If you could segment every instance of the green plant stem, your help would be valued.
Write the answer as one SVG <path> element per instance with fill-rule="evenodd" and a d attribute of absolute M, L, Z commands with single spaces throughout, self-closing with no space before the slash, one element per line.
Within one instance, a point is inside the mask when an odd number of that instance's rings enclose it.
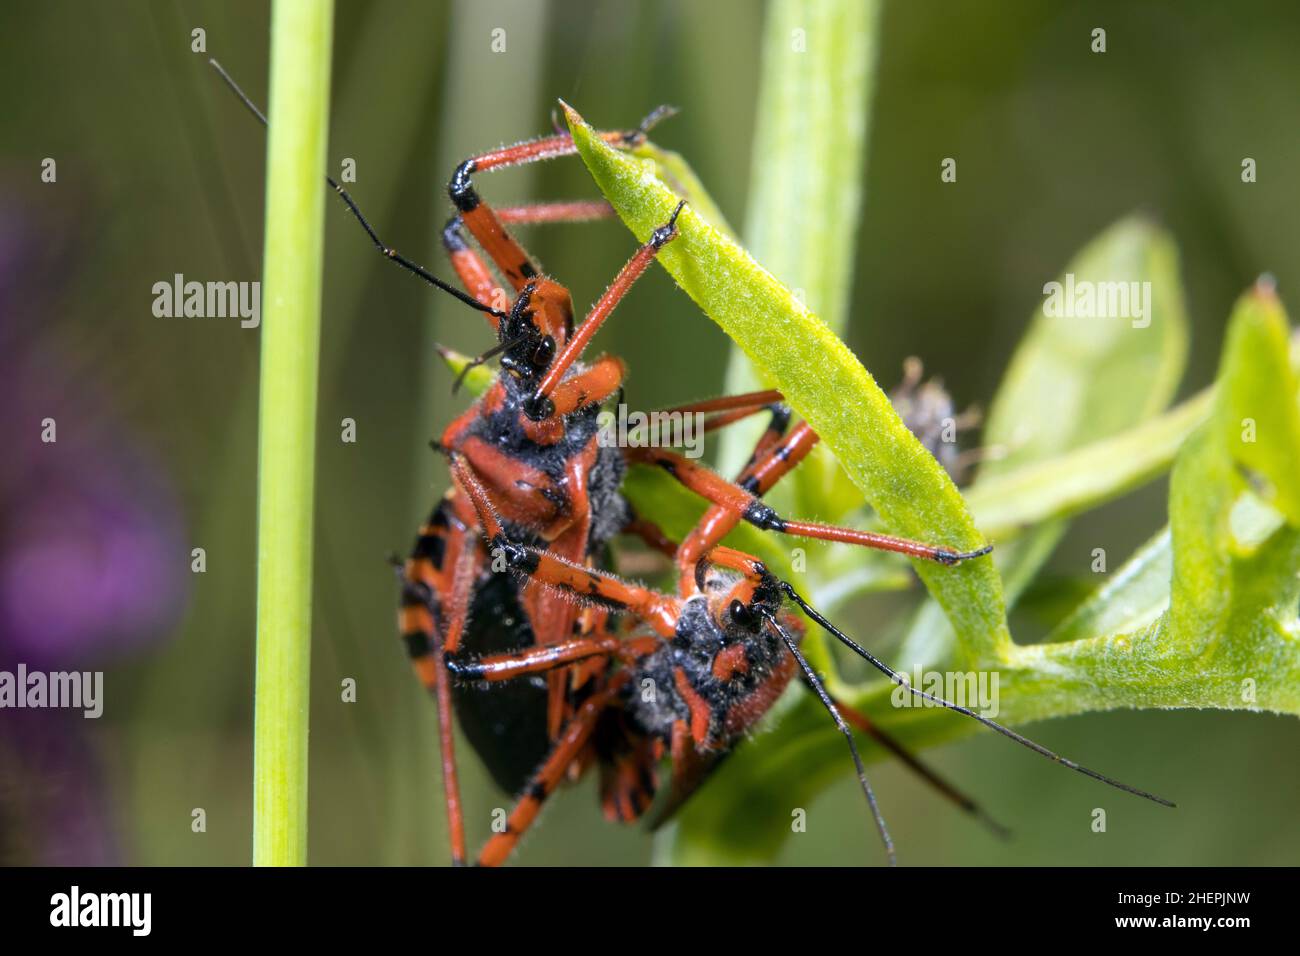
<path fill-rule="evenodd" d="M 304 865 L 307 857 L 307 772 L 315 438 L 325 191 L 321 175 L 326 166 L 333 0 L 277 0 L 273 8 L 267 180 L 259 436 L 257 653 L 255 699 L 253 860 L 255 865 Z"/>
<path fill-rule="evenodd" d="M 838 334 L 846 326 L 869 130 L 880 5 L 876 0 L 778 0 L 769 6 L 764 28 L 761 72 L 744 243 L 752 255 L 785 284 L 801 291 L 801 300 Z M 721 438 L 719 462 L 725 472 L 743 465 L 762 426 L 730 428 Z M 725 394 L 736 394 L 767 387 L 742 350 L 733 346 L 726 375 Z"/>

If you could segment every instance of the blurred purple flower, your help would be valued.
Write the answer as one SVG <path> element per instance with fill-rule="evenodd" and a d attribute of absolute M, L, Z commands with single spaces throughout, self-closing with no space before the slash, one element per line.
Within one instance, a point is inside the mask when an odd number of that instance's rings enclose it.
<path fill-rule="evenodd" d="M 111 405 L 84 373 L 105 358 L 71 354 L 54 321 L 68 257 L 41 247 L 30 220 L 0 206 L 0 379 L 6 391 L 0 404 L 0 442 L 11 452 L 0 461 L 0 669 L 12 671 L 20 661 L 30 670 L 95 670 L 160 638 L 178 618 L 184 600 L 186 557 L 181 509 L 164 470 L 127 426 L 111 414 Z M 15 761 L 22 788 L 5 788 L 3 803 L 19 803 L 16 812 L 0 806 L 0 820 L 16 820 L 24 832 L 4 836 L 3 844 L 25 848 L 33 862 L 103 864 L 117 859 L 108 823 L 108 804 L 89 727 L 78 710 L 0 710 L 0 743 Z M 42 442 L 42 421 L 54 419 L 58 441 Z"/>

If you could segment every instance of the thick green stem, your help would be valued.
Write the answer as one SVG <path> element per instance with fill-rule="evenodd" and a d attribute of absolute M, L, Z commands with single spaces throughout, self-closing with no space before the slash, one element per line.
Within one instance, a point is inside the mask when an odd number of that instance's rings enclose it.
<path fill-rule="evenodd" d="M 745 236 L 746 249 L 785 284 L 800 291 L 801 300 L 839 334 L 845 328 L 855 252 L 869 124 L 880 11 L 877 0 L 780 0 L 769 7 L 764 32 L 760 83 Z M 723 433 L 719 460 L 725 472 L 733 471 L 745 462 L 758 431 L 741 426 Z M 732 347 L 724 390 L 729 395 L 766 387 L 741 349 Z"/>
<path fill-rule="evenodd" d="M 258 619 L 255 710 L 253 855 L 255 865 L 304 865 L 307 857 L 307 766 L 315 439 L 325 190 L 322 181 L 326 159 L 333 0 L 278 0 L 273 7 L 261 364 L 258 509 Z"/>

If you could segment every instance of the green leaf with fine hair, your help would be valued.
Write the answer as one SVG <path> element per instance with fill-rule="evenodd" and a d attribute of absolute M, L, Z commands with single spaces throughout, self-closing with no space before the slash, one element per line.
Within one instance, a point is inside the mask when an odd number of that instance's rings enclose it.
<path fill-rule="evenodd" d="M 1296 621 L 1300 587 L 1300 519 L 1287 513 L 1300 491 L 1300 470 L 1293 466 L 1300 451 L 1300 416 L 1296 377 L 1287 356 L 1287 324 L 1272 287 L 1262 283 L 1239 301 L 1230 324 L 1213 415 L 1185 444 L 1175 465 L 1170 487 L 1170 545 L 1172 565 L 1167 608 L 1151 623 L 1077 640 L 1064 640 L 1080 630 L 1077 619 L 1068 619 L 1046 644 L 1022 649 L 1024 662 L 1056 671 L 1055 686 L 1040 695 L 1044 703 L 1087 709 L 1106 706 L 1207 707 L 1300 713 L 1300 622 Z"/>
<path fill-rule="evenodd" d="M 1300 646 L 1296 616 L 1300 529 L 1283 521 L 1298 498 L 1300 426 L 1295 377 L 1288 362 L 1286 320 L 1272 292 L 1262 287 L 1245 296 L 1235 311 L 1216 389 L 1157 419 L 1166 445 L 1147 465 L 1157 468 L 1179 436 L 1193 430 L 1178 454 L 1171 490 L 1170 557 L 1164 560 L 1159 539 L 1141 552 L 1108 589 L 1091 598 L 1048 644 L 1018 646 L 1006 634 L 1000 580 L 985 561 L 954 569 L 916 567 L 956 630 L 960 658 L 999 674 L 1001 719 L 1010 724 L 1114 707 L 1227 707 L 1300 713 Z M 822 435 L 891 531 L 970 548 L 979 540 L 960 498 L 929 454 L 914 452 L 887 400 L 841 342 L 741 249 L 688 208 L 680 221 L 681 236 L 661 252 L 660 262 L 711 318 L 724 327 Z M 784 807 L 849 771 L 843 746 L 815 706 L 785 707 L 779 728 L 738 752 L 682 813 L 669 855 L 677 862 L 769 860 L 787 831 Z M 642 240 L 670 214 L 677 198 L 645 162 L 607 148 L 573 115 L 574 138 L 596 181 L 634 233 Z M 978 725 L 929 708 L 894 708 L 889 684 L 866 688 L 854 701 L 904 744 L 916 749 L 972 732 Z M 1155 363 L 1128 357 L 1144 391 L 1128 421 L 1157 413 L 1172 391 L 1183 346 L 1176 340 L 1155 350 Z M 1114 411 L 1104 427 L 1091 420 L 1048 457 L 1100 435 L 1099 442 L 1115 440 L 1124 418 Z M 1158 577 L 1171 567 L 1169 607 L 1160 608 Z M 1011 463 L 1002 474 L 1041 465 Z M 1026 560 L 1031 571 L 1043 557 Z"/>
<path fill-rule="evenodd" d="M 1212 410 L 1179 451 L 1170 489 L 1171 528 L 1158 533 L 1040 645 L 1012 645 L 996 667 L 1000 680 L 1000 720 L 1011 725 L 1089 711 L 1128 707 L 1184 707 L 1259 710 L 1300 714 L 1300 524 L 1289 522 L 1269 503 L 1283 505 L 1300 485 L 1300 472 L 1286 467 L 1300 447 L 1297 380 L 1286 360 L 1286 319 L 1269 289 L 1248 293 L 1235 310 Z M 816 709 L 802 704 L 784 714 L 779 726 L 730 760 L 713 789 L 690 806 L 685 824 L 690 833 L 674 845 L 676 862 L 763 860 L 773 855 L 787 831 L 786 810 L 846 772 L 843 750 Z M 978 725 L 929 708 L 894 708 L 898 690 L 879 684 L 854 701 L 902 743 L 915 750 L 977 731 Z M 884 754 L 874 746 L 865 756 L 870 760 Z M 1257 429 L 1260 421 L 1270 422 L 1266 437 Z M 1258 473 L 1247 462 L 1263 463 Z"/>
<path fill-rule="evenodd" d="M 815 428 L 891 533 L 931 542 L 958 551 L 975 550 L 984 544 L 949 476 L 906 427 L 868 372 L 827 326 L 737 244 L 688 205 L 678 220 L 679 237 L 662 249 L 657 259 L 708 316 L 715 320 L 782 391 L 792 408 Z M 996 654 L 1009 641 L 998 574 L 987 557 L 950 568 L 917 561 L 914 568 L 948 614 L 960 639 L 973 660 Z M 656 174 L 654 163 L 607 147 L 571 110 L 568 117 L 578 149 L 599 187 L 641 242 L 670 216 L 679 198 Z M 696 799 L 681 821 L 681 832 L 697 833 Z M 809 543 L 810 562 L 819 546 Z"/>
<path fill-rule="evenodd" d="M 1080 288 L 1108 288 L 1107 283 L 1134 283 L 1151 291 L 1146 307 L 1126 310 L 1131 317 L 1093 317 L 1037 312 L 992 405 L 985 445 L 1004 448 L 1004 457 L 988 465 L 971 491 L 972 510 L 980 517 L 987 514 L 999 532 L 1018 540 L 1000 541 L 996 556 L 1012 601 L 1047 559 L 1067 525 L 1061 517 L 1111 496 L 1166 469 L 1180 443 L 1208 413 L 1211 396 L 1207 393 L 1167 416 L 1151 419 L 1171 398 L 1185 361 L 1187 336 L 1185 312 L 1173 241 L 1165 232 L 1138 218 L 1118 222 L 1088 245 L 1066 268 L 1060 282 Z M 792 799 L 805 804 L 821 785 L 835 778 L 834 765 L 844 772 L 843 754 L 828 746 L 817 752 L 830 766 L 817 766 L 805 747 L 783 748 L 784 739 L 817 732 L 817 702 L 803 700 L 782 718 L 767 747 L 736 756 L 728 770 L 735 779 L 747 773 L 747 761 L 762 762 L 762 771 L 773 783 L 798 779 L 798 786 L 767 802 L 771 814 L 753 811 L 741 822 L 738 807 L 723 808 L 694 831 L 730 826 L 727 852 L 751 853 L 756 845 L 772 849 L 788 831 L 776 817 Z M 929 601 L 918 612 L 895 663 L 926 670 L 980 667 L 953 644 L 953 631 L 939 605 Z M 879 702 L 880 686 L 858 689 L 836 688 L 846 696 Z M 781 769 L 772 753 L 791 755 L 795 763 Z M 755 845 L 757 829 L 769 837 Z M 753 782 L 736 790 L 753 794 Z M 715 850 L 720 839 L 715 830 L 711 837 Z"/>
<path fill-rule="evenodd" d="M 744 244 L 751 254 L 801 298 L 838 335 L 847 325 L 872 112 L 881 5 L 877 0 L 773 0 L 765 13 Z M 773 490 L 772 503 L 779 509 L 814 509 L 828 520 L 839 520 L 856 501 L 833 456 L 817 449 L 793 476 Z M 758 426 L 743 422 L 721 435 L 718 463 L 725 474 L 740 469 L 758 435 Z M 768 386 L 768 376 L 755 369 L 742 349 L 732 348 L 723 390 L 734 395 Z"/>
<path fill-rule="evenodd" d="M 1174 394 L 1186 362 L 1188 330 L 1175 244 L 1168 234 L 1142 218 L 1131 217 L 1114 224 L 1081 249 L 1055 282 L 1044 285 L 1044 303 L 1035 313 L 992 402 L 983 438 L 986 447 L 1001 453 L 985 464 L 969 494 L 978 502 L 981 489 L 1004 479 L 1000 500 L 1023 514 L 1036 491 L 1060 501 L 1061 493 L 1070 488 L 1094 489 L 1100 469 L 1087 466 L 1110 462 L 1149 467 L 1131 474 L 1134 483 L 1165 468 L 1179 444 L 1205 410 L 1193 404 L 1155 436 L 1135 428 L 1164 409 Z M 1012 605 L 1050 555 L 1068 527 L 1062 507 L 1036 517 L 1018 541 L 1000 542 L 996 558 Z M 947 661 L 951 634 L 933 608 L 921 611 L 899 655 L 903 663 L 934 667 Z M 1067 454 L 1091 442 L 1100 444 L 1098 461 L 1072 462 Z M 1126 438 L 1150 443 L 1139 450 L 1121 445 Z"/>
<path fill-rule="evenodd" d="M 750 359 L 778 385 L 791 407 L 817 431 L 891 533 L 958 551 L 976 550 L 985 544 L 949 476 L 909 431 L 866 369 L 828 327 L 742 248 L 687 205 L 678 219 L 679 236 L 660 251 L 657 259 L 685 292 L 745 350 Z M 668 219 L 679 197 L 656 175 L 653 163 L 608 147 L 570 108 L 567 116 L 579 152 L 606 198 L 641 242 Z M 916 560 L 915 570 L 952 619 L 960 640 L 976 658 L 1008 641 L 1000 581 L 989 559 L 978 559 L 953 568 Z"/>

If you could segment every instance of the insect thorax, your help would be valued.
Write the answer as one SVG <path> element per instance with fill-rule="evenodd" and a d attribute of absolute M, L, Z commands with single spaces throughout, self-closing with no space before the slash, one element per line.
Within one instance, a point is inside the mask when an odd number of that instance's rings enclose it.
<path fill-rule="evenodd" d="M 718 621 L 728 613 L 712 606 L 709 596 L 698 595 L 686 601 L 678 622 L 676 638 L 640 662 L 629 685 L 627 709 L 644 732 L 670 741 L 674 722 L 686 721 L 699 749 L 723 749 L 733 744 L 770 707 L 789 681 L 791 661 L 779 637 L 767 627 L 750 628 Z"/>

